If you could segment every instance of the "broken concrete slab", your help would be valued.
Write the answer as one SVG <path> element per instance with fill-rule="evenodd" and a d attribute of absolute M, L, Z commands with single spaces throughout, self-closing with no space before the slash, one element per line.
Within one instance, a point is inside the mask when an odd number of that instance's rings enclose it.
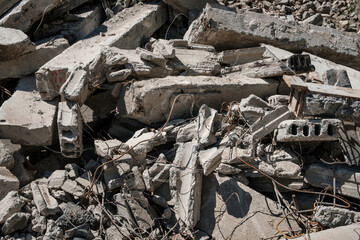
<path fill-rule="evenodd" d="M 25 32 L 29 31 L 33 24 L 37 21 L 41 19 L 41 17 L 53 9 L 62 2 L 59 0 L 52 0 L 48 1 L 40 0 L 42 1 L 32 0 L 24 0 L 17 5 L 4 15 L 0 21 L 0 26 L 11 28 L 15 28 Z"/>
<path fill-rule="evenodd" d="M 31 186 L 31 187 L 35 204 L 39 212 L 42 216 L 49 216 L 57 214 L 60 210 L 57 200 L 53 197 L 51 196 L 48 188 L 46 185 L 38 184 L 32 181 Z"/>
<path fill-rule="evenodd" d="M 31 216 L 32 215 L 28 213 L 24 213 L 20 212 L 22 213 L 15 213 L 7 219 L 1 229 L 2 233 L 5 235 L 7 235 L 19 230 L 21 230 L 27 227 Z"/>
<path fill-rule="evenodd" d="M 173 58 L 176 56 L 174 47 L 173 46 L 169 41 L 163 39 L 159 39 L 153 43 L 152 46 L 152 51 L 156 54 L 162 55 L 164 58 L 169 59 Z"/>
<path fill-rule="evenodd" d="M 68 179 L 67 179 L 61 187 L 61 189 L 73 196 L 76 197 L 83 197 L 85 193 L 85 190 L 75 181 Z"/>
<path fill-rule="evenodd" d="M 101 25 L 87 38 L 76 43 L 59 55 L 51 60 L 40 68 L 36 75 L 38 88 L 43 99 L 50 100 L 57 96 L 61 85 L 65 82 L 70 73 L 75 69 L 80 67 L 85 70 L 89 70 L 91 64 L 97 62 L 96 58 L 100 56 L 102 47 L 113 47 L 125 49 L 133 49 L 139 46 L 142 40 L 151 35 L 167 20 L 167 13 L 164 5 L 154 4 L 143 4 L 141 5 L 136 5 L 132 8 L 126 9 Z M 53 71 L 58 72 L 63 72 L 64 79 L 63 83 L 56 83 L 56 75 L 52 75 Z M 93 50 L 88 52 L 88 48 Z M 106 38 L 102 37 L 105 33 Z"/>
<path fill-rule="evenodd" d="M 49 188 L 54 189 L 60 189 L 60 188 L 68 177 L 68 174 L 66 170 L 56 170 L 49 176 L 48 180 L 48 184 L 47 184 Z"/>
<path fill-rule="evenodd" d="M 331 69 L 340 70 L 344 70 L 346 71 L 353 89 L 360 89 L 360 83 L 358 79 L 358 77 L 360 73 L 358 70 L 343 65 L 343 62 L 342 64 L 338 64 L 315 55 L 309 54 L 311 58 L 312 63 L 317 71 L 314 72 L 318 73 L 318 80 L 322 80 L 322 77 L 327 70 Z"/>
<path fill-rule="evenodd" d="M 17 191 L 10 191 L 0 202 L 0 224 L 2 224 L 11 216 L 15 213 L 20 212 L 21 208 L 23 207 L 25 203 L 21 198 Z"/>
<path fill-rule="evenodd" d="M 15 163 L 14 154 L 16 154 L 21 148 L 21 146 L 20 145 L 11 143 L 11 141 L 7 139 L 0 139 L 0 167 L 5 167 L 10 170 L 14 167 Z"/>
<path fill-rule="evenodd" d="M 219 116 L 217 110 L 209 108 L 207 105 L 203 104 L 200 108 L 196 123 L 196 127 L 195 131 L 194 138 L 200 146 L 205 147 L 215 144 L 217 142 L 217 138 L 215 137 L 216 127 L 220 125 L 219 122 L 221 121 Z"/>
<path fill-rule="evenodd" d="M 1 62 L 13 59 L 25 54 L 28 53 L 35 51 L 35 47 L 36 48 L 34 43 L 30 41 L 29 37 L 21 31 L 16 29 L 10 28 L 0 27 L 0 60 Z"/>
<path fill-rule="evenodd" d="M 249 97 L 241 99 L 240 104 L 237 105 L 233 105 L 232 109 L 231 109 L 234 114 L 239 115 L 245 118 L 249 123 L 250 124 L 252 124 L 257 120 L 262 117 L 267 113 L 275 109 L 271 106 L 265 101 L 257 96 L 253 94 L 252 93 Z"/>
<path fill-rule="evenodd" d="M 275 202 L 271 200 L 250 188 L 230 177 L 221 177 L 216 174 L 211 174 L 204 178 L 202 191 L 201 216 L 200 220 L 197 225 L 197 228 L 209 234 L 212 238 L 219 239 L 223 238 L 228 239 L 236 238 L 243 239 L 254 239 L 265 238 L 273 235 L 275 225 L 280 222 L 282 213 Z M 300 229 L 295 221 L 289 220 L 293 229 Z M 281 223 L 279 228 L 283 229 L 286 227 L 286 223 Z"/>
<path fill-rule="evenodd" d="M 338 132 L 338 128 L 342 126 L 342 121 L 337 119 L 332 119 L 310 120 L 302 119 L 300 120 L 287 120 L 280 123 L 277 128 L 275 135 L 278 142 L 309 141 L 334 141 L 338 140 L 339 136 Z"/>
<path fill-rule="evenodd" d="M 134 199 L 131 195 L 127 195 L 126 198 L 127 203 L 131 212 L 132 213 L 137 224 L 140 228 L 146 230 L 154 226 L 155 224 L 155 222 L 150 215 L 147 210 L 142 207 L 138 202 L 138 201 Z"/>
<path fill-rule="evenodd" d="M 143 81 L 135 82 L 125 87 L 123 87 L 118 104 L 117 109 L 122 117 L 131 118 L 150 125 L 154 123 L 165 121 L 167 118 L 174 100 L 179 95 L 183 95 L 177 98 L 171 117 L 171 119 L 192 117 L 197 111 L 196 107 L 205 104 L 214 109 L 220 109 L 223 102 L 227 102 L 238 101 L 252 93 L 260 97 L 264 97 L 274 95 L 278 85 L 278 81 L 272 80 L 254 79 L 239 75 L 235 75 L 222 78 L 201 76 L 195 77 L 188 76 L 168 77 L 161 79 L 154 79 Z M 194 106 L 194 112 L 190 113 L 191 106 Z M 154 105 L 154 101 L 163 104 Z M 201 94 L 198 89 L 202 89 Z"/>
<path fill-rule="evenodd" d="M 99 140 L 95 140 L 94 142 L 96 153 L 100 156 L 104 158 L 111 159 L 113 156 L 114 155 L 118 153 L 122 150 L 125 150 L 125 152 L 128 148 L 128 146 L 120 141 L 116 139 L 113 139 L 109 140 L 105 140 L 107 141 Z"/>
<path fill-rule="evenodd" d="M 334 228 L 327 229 L 322 231 L 316 232 L 306 235 L 306 237 L 311 239 L 312 240 L 336 239 L 338 239 L 357 240 L 359 236 L 358 231 L 360 224 L 356 223 L 351 225 Z M 302 237 L 294 238 L 294 240 L 304 240 L 304 236 L 300 236 Z"/>
<path fill-rule="evenodd" d="M 200 151 L 199 154 L 199 160 L 201 165 L 203 169 L 204 175 L 206 176 L 208 175 L 218 167 L 221 162 L 221 156 L 224 149 L 222 148 L 218 148 L 214 147 L 209 149 Z"/>
<path fill-rule="evenodd" d="M 129 147 L 129 149 L 133 147 L 132 151 L 137 155 L 143 155 L 151 151 L 154 147 L 165 144 L 167 141 L 165 135 L 165 133 L 152 132 L 148 131 L 148 129 L 144 128 L 146 129 L 141 129 L 135 132 L 135 133 L 132 138 L 129 139 L 126 143 Z"/>
<path fill-rule="evenodd" d="M 69 43 L 65 38 L 59 37 L 54 37 L 56 38 L 47 39 L 37 42 L 36 43 L 36 48 L 32 51 L 30 53 L 24 54 L 16 58 L 6 61 L 0 62 L 0 79 L 13 78 L 19 78 L 35 73 L 40 67 L 53 58 L 62 52 L 69 47 Z"/>
<path fill-rule="evenodd" d="M 313 220 L 319 223 L 323 226 L 333 228 L 341 226 L 353 224 L 353 223 L 360 222 L 360 214 L 357 212 L 346 209 L 336 208 L 338 207 L 325 206 L 321 206 L 316 208 L 316 211 Z"/>
<path fill-rule="evenodd" d="M 88 73 L 84 70 L 80 69 L 76 69 L 71 73 L 66 81 L 62 86 L 60 89 L 60 95 L 65 99 L 68 101 L 76 102 L 81 105 L 86 101 L 89 94 L 89 88 Z"/>
<path fill-rule="evenodd" d="M 169 181 L 172 198 L 175 203 L 175 209 L 176 217 L 184 222 L 189 228 L 193 228 L 200 219 L 201 196 L 202 178 L 202 172 L 198 169 L 199 165 L 198 154 L 198 146 L 191 142 L 180 143 L 176 153 L 175 159 L 173 163 L 173 166 L 170 170 L 170 176 Z"/>
<path fill-rule="evenodd" d="M 268 15 L 260 14 L 248 11 L 243 11 L 238 13 L 234 10 L 217 6 L 219 5 L 208 4 L 198 19 L 192 23 L 184 38 L 190 42 L 213 45 L 218 50 L 251 47 L 255 47 L 260 43 L 264 43 L 279 47 L 289 51 L 298 52 L 305 50 L 339 63 L 346 63 L 347 66 L 360 70 L 360 59 L 358 55 L 358 47 L 360 40 L 359 36 L 355 34 L 341 32 L 337 30 L 311 25 L 290 24 Z M 342 46 L 348 46 L 345 50 Z M 317 38 L 312 37 L 316 34 Z"/>
<path fill-rule="evenodd" d="M 83 151 L 83 139 L 82 135 L 83 131 L 82 124 L 82 120 L 78 103 L 74 102 L 66 101 L 64 102 L 60 102 L 58 112 L 57 121 L 61 151 L 64 157 L 73 158 L 79 158 Z"/>
<path fill-rule="evenodd" d="M 8 169 L 4 167 L 0 167 L 0 183 L 2 187 L 0 189 L 0 200 L 4 198 L 9 192 L 14 191 L 18 191 L 19 189 L 20 183 L 17 177 L 12 174 Z"/>
<path fill-rule="evenodd" d="M 312 164 L 305 172 L 305 178 L 307 182 L 311 185 L 316 187 L 325 188 L 329 186 L 333 186 L 334 177 L 336 181 L 335 185 L 336 193 L 355 198 L 360 199 L 360 194 L 358 190 L 359 188 L 359 172 L 355 169 L 344 166 L 340 166 L 334 165 L 334 168 L 330 168 L 323 166 L 319 164 Z"/>
<path fill-rule="evenodd" d="M 219 62 L 223 64 L 227 64 L 231 66 L 244 64 L 247 63 L 259 60 L 262 58 L 264 53 L 266 49 L 265 47 L 255 47 L 253 48 L 247 48 L 232 50 L 228 50 L 220 52 L 218 55 Z"/>
<path fill-rule="evenodd" d="M 253 140 L 258 141 L 275 130 L 279 124 L 285 120 L 287 120 L 294 117 L 293 113 L 289 110 L 287 106 L 281 106 L 268 113 L 261 118 L 256 121 L 251 127 L 252 136 Z"/>
<path fill-rule="evenodd" d="M 23 145 L 39 146 L 46 145 L 51 145 L 53 142 L 55 127 L 55 119 L 58 100 L 51 101 L 47 102 L 40 100 L 40 96 L 36 89 L 35 81 L 35 77 L 25 77 L 20 80 L 12 97 L 3 103 L 0 109 L 0 134 L 2 138 L 10 139 L 13 143 L 17 143 Z"/>

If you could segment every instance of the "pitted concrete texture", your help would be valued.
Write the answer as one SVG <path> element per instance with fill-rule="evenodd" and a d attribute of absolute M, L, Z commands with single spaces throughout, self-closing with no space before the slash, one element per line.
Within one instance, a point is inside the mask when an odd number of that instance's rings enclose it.
<path fill-rule="evenodd" d="M 82 124 L 82 120 L 78 103 L 74 102 L 67 101 L 59 103 L 59 107 L 57 121 L 59 136 L 60 145 L 63 156 L 70 158 L 75 158 L 79 157 L 82 153 L 83 149 L 83 139 L 82 132 L 83 134 Z"/>
<path fill-rule="evenodd" d="M 308 141 L 334 141 L 338 140 L 338 129 L 342 124 L 341 120 L 335 119 L 330 119 L 312 120 L 302 119 L 300 120 L 287 120 L 280 123 L 277 129 L 276 140 L 279 142 Z"/>
<path fill-rule="evenodd" d="M 0 27 L 0 61 L 5 61 L 10 60 L 30 52 L 34 52 L 36 47 L 35 44 L 31 42 L 28 36 L 21 31 L 16 29 L 10 28 Z"/>
<path fill-rule="evenodd" d="M 247 97 L 252 93 L 260 97 L 265 97 L 276 94 L 278 82 L 274 80 L 265 80 L 257 78 L 250 78 L 236 74 L 221 78 L 203 76 L 191 77 L 180 76 L 176 77 L 172 76 L 160 79 L 154 79 L 143 81 L 135 82 L 122 88 L 119 99 L 117 109 L 122 117 L 134 119 L 147 124 L 158 123 L 166 120 L 170 111 L 172 105 L 175 98 L 179 95 L 173 109 L 171 119 L 190 117 L 197 114 L 198 106 L 205 104 L 212 108 L 219 110 L 223 102 L 239 101 L 243 98 Z M 193 112 L 189 111 L 193 108 Z"/>
<path fill-rule="evenodd" d="M 356 69 L 360 70 L 360 58 L 358 52 L 359 50 L 360 38 L 357 34 L 341 32 L 334 29 L 311 25 L 291 24 L 274 17 L 268 15 L 245 11 L 236 12 L 235 9 L 231 9 L 216 5 L 208 4 L 198 19 L 193 22 L 184 37 L 190 42 L 213 45 L 217 50 L 221 50 L 248 47 L 257 47 L 259 43 L 264 43 L 273 45 L 289 51 L 297 52 L 305 50 L 338 63 L 345 64 Z"/>
<path fill-rule="evenodd" d="M 1 184 L 0 193 L 0 200 L 4 198 L 9 192 L 14 191 L 18 191 L 19 189 L 20 183 L 18 179 L 6 168 L 4 167 L 0 167 L 0 186 Z"/>
<path fill-rule="evenodd" d="M 89 70 L 91 64 L 96 64 L 101 56 L 101 49 L 105 47 L 113 47 L 125 49 L 133 49 L 139 46 L 144 39 L 152 35 L 160 26 L 166 22 L 168 18 L 166 7 L 162 4 L 139 4 L 131 8 L 127 8 L 122 11 L 100 26 L 86 38 L 74 44 L 62 53 L 45 64 L 40 68 L 36 75 L 37 83 L 42 99 L 50 100 L 57 96 L 60 88 L 72 71 L 80 67 L 85 70 Z M 60 83 L 57 75 L 52 72 L 62 74 L 62 80 Z M 105 76 L 97 76 L 94 78 L 100 78 Z M 107 37 L 103 37 L 104 33 Z"/>
<path fill-rule="evenodd" d="M 0 137 L 9 139 L 14 143 L 25 145 L 38 146 L 47 145 L 51 145 L 53 142 L 55 127 L 57 104 L 58 100 L 48 101 L 46 102 L 41 100 L 38 91 L 36 90 L 35 79 L 34 77 L 25 77 L 20 80 L 15 92 L 10 99 L 4 102 L 0 109 Z"/>

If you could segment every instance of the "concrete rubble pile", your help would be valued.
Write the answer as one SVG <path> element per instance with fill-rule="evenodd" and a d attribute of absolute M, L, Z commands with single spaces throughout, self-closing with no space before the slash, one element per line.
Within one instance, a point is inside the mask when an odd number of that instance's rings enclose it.
<path fill-rule="evenodd" d="M 170 0 L 158 1 L 114 0 L 104 1 L 82 0 L 8 0 L 0 1 L 0 206 L 0 240 L 103 239 L 359 239 L 356 231 L 360 223 L 360 78 L 359 30 L 360 4 L 355 1 L 302 1 L 288 0 L 260 1 Z"/>

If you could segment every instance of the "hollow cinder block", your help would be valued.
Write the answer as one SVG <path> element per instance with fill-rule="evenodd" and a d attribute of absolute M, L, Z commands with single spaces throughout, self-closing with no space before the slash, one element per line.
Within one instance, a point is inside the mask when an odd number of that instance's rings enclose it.
<path fill-rule="evenodd" d="M 276 140 L 279 142 L 305 141 L 334 141 L 338 140 L 338 127 L 342 125 L 342 121 L 337 119 L 333 119 L 311 120 L 304 119 L 302 120 L 287 120 L 280 123 L 276 131 Z"/>

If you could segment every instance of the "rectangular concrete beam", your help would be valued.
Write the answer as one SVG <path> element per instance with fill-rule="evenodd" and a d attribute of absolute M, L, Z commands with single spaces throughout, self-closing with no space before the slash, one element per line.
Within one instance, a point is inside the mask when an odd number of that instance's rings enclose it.
<path fill-rule="evenodd" d="M 139 46 L 144 39 L 150 36 L 161 26 L 168 20 L 166 7 L 162 4 L 141 4 L 124 10 L 105 22 L 92 33 L 83 40 L 76 43 L 59 55 L 41 67 L 36 75 L 37 83 L 42 99 L 49 100 L 58 96 L 60 87 L 65 82 L 54 84 L 57 80 L 52 71 L 63 71 L 65 80 L 73 70 L 80 67 L 85 70 L 88 70 L 91 63 L 95 63 L 96 59 L 101 55 L 101 49 L 104 47 L 115 47 L 125 49 L 134 49 Z"/>
<path fill-rule="evenodd" d="M 335 168 L 330 168 L 323 166 L 319 164 L 312 164 L 309 168 L 305 173 L 305 178 L 307 182 L 311 185 L 316 187 L 325 188 L 329 186 L 333 186 L 333 181 L 335 177 L 336 183 L 335 185 L 336 189 L 336 193 L 355 198 L 360 199 L 359 187 L 360 183 L 359 179 L 360 173 L 355 169 L 345 166 L 335 166 Z"/>
<path fill-rule="evenodd" d="M 10 99 L 4 102 L 0 109 L 0 137 L 10 139 L 13 143 L 17 143 L 23 145 L 30 145 L 34 146 L 51 145 L 53 142 L 55 126 L 56 112 L 58 100 L 49 101 L 47 102 L 40 100 L 39 92 L 36 90 L 35 77 L 26 77 L 20 80 L 15 92 Z"/>
<path fill-rule="evenodd" d="M 234 10 L 221 7 L 217 5 L 208 4 L 198 19 L 193 22 L 190 27 L 184 38 L 191 42 L 212 45 L 218 50 L 222 50 L 240 48 L 255 47 L 262 43 L 270 44 L 283 49 L 299 53 L 304 50 L 338 63 L 345 64 L 360 71 L 360 60 L 359 53 L 360 37 L 356 34 L 341 32 L 337 30 L 328 28 L 315 26 L 310 24 L 301 25 L 288 23 L 274 17 L 268 15 L 244 11 L 238 13 Z"/>
<path fill-rule="evenodd" d="M 230 76 L 221 78 L 215 77 L 199 76 L 195 77 L 189 76 L 168 77 L 160 79 L 154 79 L 143 81 L 135 82 L 122 88 L 117 108 L 122 117 L 131 118 L 147 124 L 158 123 L 166 120 L 171 108 L 172 103 L 177 95 L 184 94 L 177 99 L 178 101 L 174 106 L 171 119 L 190 117 L 197 114 L 198 106 L 205 104 L 212 108 L 219 110 L 223 102 L 239 101 L 243 98 L 247 97 L 252 93 L 262 98 L 276 94 L 278 82 L 274 80 L 265 80 L 257 78 L 250 78 L 237 74 Z M 196 107 L 191 114 L 192 106 Z M 154 102 L 159 103 L 154 106 Z"/>
<path fill-rule="evenodd" d="M 8 61 L 0 62 L 0 79 L 13 78 L 20 78 L 34 73 L 44 64 L 62 52 L 69 47 L 69 43 L 66 39 L 61 37 L 44 40 L 36 43 L 36 49 L 32 52 L 22 55 L 14 59 Z"/>

